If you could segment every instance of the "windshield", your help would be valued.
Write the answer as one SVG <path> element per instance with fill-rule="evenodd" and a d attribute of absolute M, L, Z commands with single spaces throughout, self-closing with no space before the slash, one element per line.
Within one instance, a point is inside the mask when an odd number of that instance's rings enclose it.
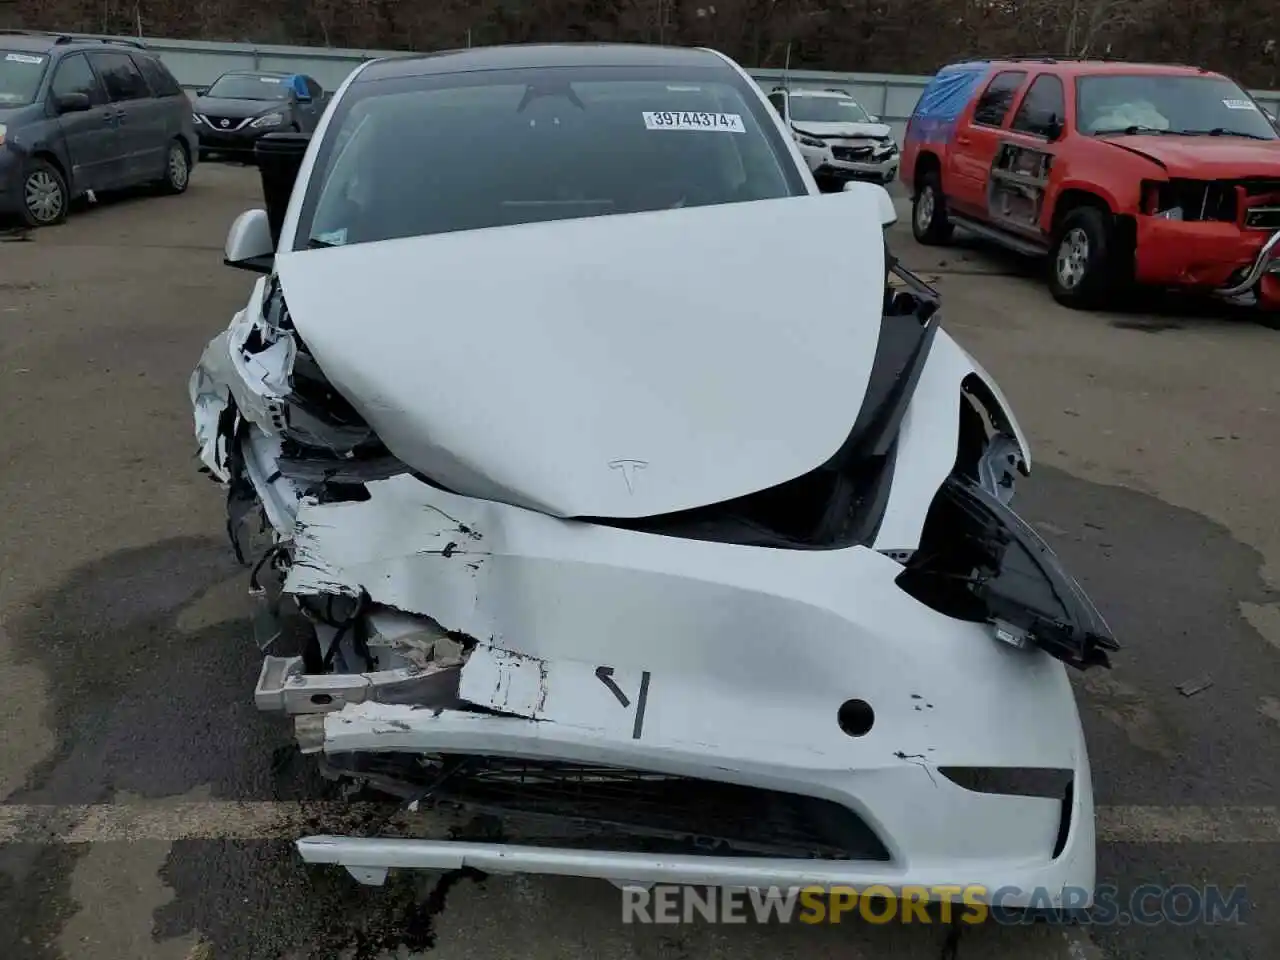
<path fill-rule="evenodd" d="M 855 100 L 848 98 L 801 96 L 790 97 L 791 120 L 801 122 L 838 123 L 863 123 L 871 121 L 869 115 Z"/>
<path fill-rule="evenodd" d="M 298 247 L 345 244 L 542 221 L 764 199 L 807 192 L 766 107 L 732 70 L 704 68 L 672 73 L 646 68 L 574 68 L 486 71 L 371 81 L 353 86 L 341 102 L 318 154 L 298 230 Z"/>
<path fill-rule="evenodd" d="M 212 98 L 271 101 L 287 99 L 290 88 L 284 77 L 243 74 L 221 76 L 209 89 L 205 95 Z"/>
<path fill-rule="evenodd" d="M 1270 140 L 1278 138 L 1275 130 L 1248 94 L 1232 81 L 1220 77 L 1164 75 L 1083 76 L 1077 80 L 1077 127 L 1082 133 L 1099 134 L 1122 132 L 1204 135 L 1231 135 Z"/>
<path fill-rule="evenodd" d="M 38 92 L 48 60 L 48 56 L 22 52 L 0 51 L 0 107 L 25 105 L 33 102 Z"/>

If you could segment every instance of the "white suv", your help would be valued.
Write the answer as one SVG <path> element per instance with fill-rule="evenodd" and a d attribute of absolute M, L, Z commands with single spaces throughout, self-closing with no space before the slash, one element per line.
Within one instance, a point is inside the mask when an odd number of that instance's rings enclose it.
<path fill-rule="evenodd" d="M 900 161 L 899 149 L 888 125 L 881 123 L 845 91 L 836 89 L 789 89 L 779 87 L 769 94 L 769 100 L 789 127 L 810 170 L 823 186 L 859 178 L 887 184 L 896 178 Z"/>

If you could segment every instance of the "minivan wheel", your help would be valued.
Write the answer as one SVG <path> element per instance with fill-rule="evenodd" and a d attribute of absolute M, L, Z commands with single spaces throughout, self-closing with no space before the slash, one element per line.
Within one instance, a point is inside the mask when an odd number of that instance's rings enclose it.
<path fill-rule="evenodd" d="M 912 233 L 917 242 L 928 245 L 937 245 L 946 243 L 953 235 L 953 226 L 948 218 L 945 197 L 941 188 L 940 178 L 936 172 L 931 171 L 924 174 L 915 192 L 912 210 Z"/>
<path fill-rule="evenodd" d="M 188 188 L 190 176 L 190 165 L 186 149 L 180 141 L 174 140 L 169 145 L 166 157 L 165 175 L 163 181 L 164 191 L 171 194 L 181 194 Z"/>
<path fill-rule="evenodd" d="M 21 184 L 22 215 L 26 224 L 33 227 L 46 226 L 60 223 L 66 219 L 70 201 L 69 193 L 65 179 L 59 170 L 47 161 L 36 158 L 28 162 Z"/>

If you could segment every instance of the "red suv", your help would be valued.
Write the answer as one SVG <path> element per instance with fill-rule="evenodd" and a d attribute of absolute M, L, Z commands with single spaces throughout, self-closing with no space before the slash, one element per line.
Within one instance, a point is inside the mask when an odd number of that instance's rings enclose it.
<path fill-rule="evenodd" d="M 1023 253 L 1050 258 L 1049 284 L 1056 299 L 1071 306 L 1099 306 L 1107 293 L 1128 282 L 1199 289 L 1280 311 L 1280 135 L 1250 95 L 1226 76 L 1191 67 L 1045 58 L 958 63 L 942 69 L 925 88 L 905 133 L 901 178 L 913 193 L 913 235 L 924 244 L 946 243 L 956 225 Z"/>

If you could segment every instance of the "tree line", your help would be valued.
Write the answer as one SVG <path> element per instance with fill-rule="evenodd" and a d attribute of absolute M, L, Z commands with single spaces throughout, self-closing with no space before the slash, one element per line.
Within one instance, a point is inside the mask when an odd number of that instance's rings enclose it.
<path fill-rule="evenodd" d="M 497 43 L 572 40 L 619 41 L 713 46 L 749 67 L 781 67 L 789 52 L 791 67 L 845 71 L 926 74 L 957 58 L 1010 55 L 1092 56 L 1195 64 L 1224 71 L 1254 89 L 1280 89 L 1280 47 L 1268 33 L 1280 31 L 1274 0 L 985 0 L 541 0 L 202 0 L 0 0 L 0 14 L 16 27 L 159 37 L 387 49 L 426 50 Z"/>

